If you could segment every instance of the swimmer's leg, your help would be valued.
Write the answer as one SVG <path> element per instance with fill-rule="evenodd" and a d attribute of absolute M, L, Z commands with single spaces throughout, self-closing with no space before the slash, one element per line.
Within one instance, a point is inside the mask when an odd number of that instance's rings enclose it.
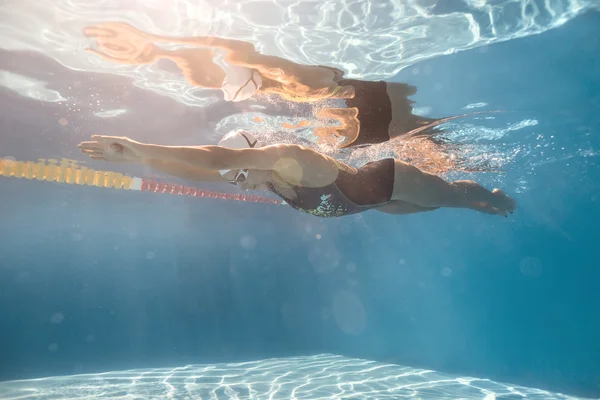
<path fill-rule="evenodd" d="M 432 211 L 438 209 L 438 207 L 423 207 L 397 200 L 388 203 L 383 205 L 375 209 L 376 210 L 384 213 L 391 214 L 399 215 L 404 214 L 409 214 L 423 212 Z"/>
<path fill-rule="evenodd" d="M 399 200 L 425 208 L 438 207 L 466 208 L 486 213 L 505 216 L 516 209 L 516 201 L 506 195 L 500 189 L 489 190 L 472 181 L 464 180 L 452 182 L 447 182 L 438 176 L 422 171 L 415 167 L 401 161 L 395 160 L 395 168 L 394 185 L 392 199 Z"/>

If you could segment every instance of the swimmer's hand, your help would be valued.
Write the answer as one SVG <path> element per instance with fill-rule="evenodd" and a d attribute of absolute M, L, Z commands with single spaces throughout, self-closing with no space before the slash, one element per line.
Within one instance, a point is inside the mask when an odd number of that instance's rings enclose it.
<path fill-rule="evenodd" d="M 126 137 L 122 137 L 98 135 L 91 135 L 91 141 L 81 142 L 78 146 L 81 152 L 96 160 L 102 160 L 110 162 L 131 163 L 139 163 L 143 161 L 142 147 L 142 143 L 138 142 Z"/>
<path fill-rule="evenodd" d="M 85 27 L 82 34 L 91 39 L 95 39 L 98 49 L 86 48 L 85 50 L 105 59 L 110 62 L 129 65 L 138 65 L 152 63 L 159 57 L 160 49 L 151 42 L 151 36 L 137 29 L 130 24 L 117 22 L 118 23 L 104 23 Z"/>

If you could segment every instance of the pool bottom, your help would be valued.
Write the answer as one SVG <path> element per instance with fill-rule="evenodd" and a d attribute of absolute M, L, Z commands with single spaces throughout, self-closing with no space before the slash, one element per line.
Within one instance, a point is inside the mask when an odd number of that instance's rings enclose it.
<path fill-rule="evenodd" d="M 283 399 L 454 399 L 510 400 L 515 399 L 575 399 L 579 398 L 536 389 L 504 384 L 484 379 L 452 376 L 438 372 L 328 354 L 270 359 L 239 363 L 194 365 L 171 368 L 139 369 L 90 374 L 52 377 L 35 379 L 0 382 L 0 397 L 4 400 L 42 399 L 46 400 L 63 399 Z"/>

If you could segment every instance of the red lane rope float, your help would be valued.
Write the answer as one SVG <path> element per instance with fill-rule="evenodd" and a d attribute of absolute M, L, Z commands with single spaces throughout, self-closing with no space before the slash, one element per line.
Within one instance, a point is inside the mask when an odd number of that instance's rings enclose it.
<path fill-rule="evenodd" d="M 273 204 L 284 204 L 281 200 L 272 199 L 260 196 L 229 193 L 205 190 L 189 186 L 126 175 L 109 171 L 101 171 L 79 166 L 75 160 L 63 159 L 59 162 L 55 159 L 41 159 L 36 162 L 26 161 L 17 161 L 11 158 L 0 158 L 0 176 L 69 184 L 148 192 L 237 201 Z"/>
<path fill-rule="evenodd" d="M 281 204 L 281 200 L 272 199 L 254 195 L 248 195 L 209 191 L 187 186 L 161 182 L 145 179 L 141 179 L 140 187 L 139 191 L 147 191 L 157 193 L 165 193 L 177 195 L 184 195 L 188 196 L 210 198 L 250 202 L 277 204 Z M 135 185 L 136 177 L 134 177 L 134 185 Z M 133 186 L 131 190 L 136 190 Z"/>

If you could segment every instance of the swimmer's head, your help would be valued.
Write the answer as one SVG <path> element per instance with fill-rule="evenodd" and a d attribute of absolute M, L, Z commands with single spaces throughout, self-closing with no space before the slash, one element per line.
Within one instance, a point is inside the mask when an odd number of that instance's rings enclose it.
<path fill-rule="evenodd" d="M 231 183 L 239 186 L 244 190 L 253 190 L 263 188 L 271 171 L 266 171 L 243 169 L 238 170 L 226 169 L 224 170 L 218 170 L 221 176 Z M 226 134 L 218 143 L 219 146 L 233 149 L 258 148 L 264 145 L 250 133 L 242 130 L 237 130 Z"/>

